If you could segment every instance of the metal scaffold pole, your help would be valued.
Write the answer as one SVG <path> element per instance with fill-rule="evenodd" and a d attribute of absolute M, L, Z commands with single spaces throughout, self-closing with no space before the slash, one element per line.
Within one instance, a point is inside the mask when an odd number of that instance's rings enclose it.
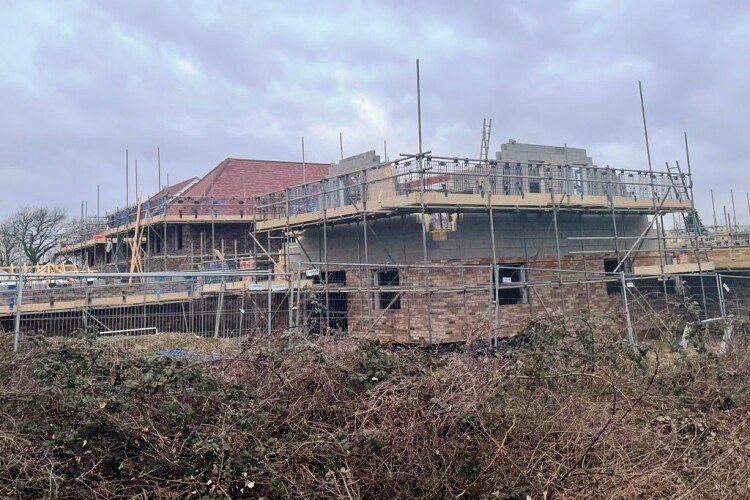
<path fill-rule="evenodd" d="M 559 233 L 558 224 L 558 205 L 555 199 L 554 190 L 551 192 L 553 205 L 553 222 L 555 237 L 558 274 L 558 281 L 560 289 L 561 310 L 563 319 L 564 322 L 566 316 L 565 299 L 564 289 L 562 275 L 562 271 L 561 254 Z"/>
<path fill-rule="evenodd" d="M 684 137 L 685 149 L 688 173 L 689 190 L 691 206 L 691 216 L 693 223 L 693 230 L 695 234 L 694 243 L 695 255 L 698 265 L 699 277 L 704 315 L 704 319 L 708 319 L 707 303 L 706 298 L 706 294 L 704 282 L 704 274 L 701 259 L 700 248 L 702 244 L 702 230 L 698 223 L 697 212 L 695 208 L 693 188 L 692 172 L 691 165 L 688 141 L 687 132 L 684 132 Z"/>
<path fill-rule="evenodd" d="M 425 185 L 424 159 L 423 154 L 421 107 L 421 95 L 419 59 L 416 59 L 417 106 L 418 138 L 419 153 L 417 160 L 419 168 L 420 184 L 420 198 L 422 226 L 423 260 L 425 265 L 424 274 L 424 283 L 426 292 L 427 308 L 428 342 L 433 344 L 432 325 L 432 305 L 429 278 L 428 258 L 427 247 L 427 233 L 429 221 L 426 215 L 426 209 L 424 201 Z"/>
<path fill-rule="evenodd" d="M 420 190 L 420 199 L 421 211 L 420 211 L 422 231 L 423 260 L 424 266 L 424 283 L 427 305 L 427 314 L 428 340 L 429 344 L 433 344 L 432 325 L 432 320 L 431 293 L 430 289 L 428 259 L 427 236 L 429 222 L 424 201 L 425 183 L 425 174 L 423 163 L 423 159 L 420 154 L 419 160 Z"/>
<path fill-rule="evenodd" d="M 649 181 L 652 191 L 652 197 L 654 216 L 657 229 L 657 239 L 659 250 L 659 254 L 660 276 L 662 281 L 665 303 L 668 310 L 668 299 L 667 286 L 664 274 L 665 254 L 663 235 L 664 237 L 663 226 L 657 204 L 658 193 L 654 183 L 654 177 L 651 159 L 644 101 L 642 88 L 642 84 L 639 80 L 639 91 L 641 108 L 645 139 L 648 163 L 649 171 Z"/>
<path fill-rule="evenodd" d="M 488 340 L 492 346 L 495 344 L 495 340 L 499 334 L 500 327 L 499 290 L 499 271 L 497 257 L 496 240 L 494 218 L 494 213 L 492 204 L 493 190 L 493 184 L 491 183 L 489 169 L 487 169 L 487 176 L 485 180 L 487 188 L 487 204 L 490 227 L 490 233 L 492 256 L 493 260 L 490 271 L 490 286 L 494 288 L 491 292 L 491 303 L 493 306 L 493 315 L 494 329 L 488 331 L 489 336 Z"/>
<path fill-rule="evenodd" d="M 329 280 L 330 274 L 328 270 L 328 255 L 327 228 L 328 224 L 327 217 L 327 197 L 325 180 L 321 180 L 321 191 L 323 199 L 322 207 L 323 213 L 323 260 L 324 264 L 321 278 L 324 280 L 325 292 L 326 323 L 326 334 L 331 324 L 330 317 L 330 293 Z"/>
<path fill-rule="evenodd" d="M 494 297 L 493 301 L 494 307 L 494 331 L 488 341 L 493 345 L 495 344 L 495 340 L 499 334 L 500 330 L 499 288 L 499 269 L 497 260 L 496 247 L 494 217 L 491 201 L 491 192 L 488 196 L 490 227 L 490 235 L 492 243 L 492 249 L 493 263 L 491 267 L 491 286 L 494 288 L 493 293 Z"/>

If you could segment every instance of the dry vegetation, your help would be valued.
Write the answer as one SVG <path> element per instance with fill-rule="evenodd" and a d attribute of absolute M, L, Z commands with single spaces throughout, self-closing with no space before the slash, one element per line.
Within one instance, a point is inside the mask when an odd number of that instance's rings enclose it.
<path fill-rule="evenodd" d="M 693 340 L 692 354 L 630 347 L 607 336 L 608 327 L 585 319 L 566 325 L 551 319 L 530 323 L 524 333 L 496 351 L 440 352 L 389 347 L 344 338 L 310 341 L 281 335 L 247 344 L 240 353 L 210 362 L 156 356 L 86 339 L 64 344 L 41 342 L 21 356 L 0 352 L 0 496 L 29 498 L 197 497 L 266 498 L 746 498 L 750 497 L 750 380 L 749 342 L 740 331 L 728 355 L 716 356 L 705 347 L 701 331 Z"/>

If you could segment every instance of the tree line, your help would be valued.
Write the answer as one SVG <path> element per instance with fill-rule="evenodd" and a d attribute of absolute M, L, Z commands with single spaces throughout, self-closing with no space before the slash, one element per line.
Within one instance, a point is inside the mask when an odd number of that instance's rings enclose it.
<path fill-rule="evenodd" d="M 54 249 L 67 238 L 74 237 L 79 224 L 68 216 L 65 210 L 60 208 L 40 207 L 23 207 L 0 222 L 0 266 L 5 266 L 27 264 L 33 265 L 44 263 L 49 260 Z"/>

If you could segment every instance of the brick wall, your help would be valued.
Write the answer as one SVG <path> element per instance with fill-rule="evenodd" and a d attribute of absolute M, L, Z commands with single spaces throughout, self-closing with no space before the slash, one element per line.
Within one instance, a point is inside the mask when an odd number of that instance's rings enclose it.
<path fill-rule="evenodd" d="M 623 299 L 619 293 L 608 294 L 606 284 L 601 281 L 604 269 L 604 259 L 615 258 L 617 254 L 601 253 L 582 256 L 568 255 L 561 257 L 562 281 L 581 280 L 581 284 L 560 284 L 556 258 L 537 258 L 527 271 L 527 281 L 535 285 L 525 289 L 525 302 L 517 304 L 503 304 L 495 308 L 491 302 L 490 267 L 493 259 L 471 259 L 464 261 L 465 265 L 478 267 L 460 267 L 455 260 L 440 260 L 430 262 L 443 267 L 429 269 L 427 279 L 431 292 L 429 296 L 425 293 L 425 268 L 400 268 L 400 286 L 404 291 L 400 299 L 400 309 L 386 311 L 378 307 L 372 291 L 347 291 L 348 331 L 353 335 L 377 337 L 381 340 L 409 343 L 434 342 L 460 342 L 471 338 L 515 335 L 529 318 L 551 314 L 575 315 L 588 311 L 592 314 L 610 318 L 624 330 Z M 346 270 L 346 287 L 373 287 L 377 267 L 339 266 L 330 265 L 327 271 Z M 633 260 L 636 265 L 658 264 L 658 253 L 644 251 Z M 523 257 L 497 259 L 500 265 L 524 263 Z M 324 286 L 318 285 L 319 300 L 323 300 Z M 328 285 L 329 292 L 338 290 L 338 285 Z M 589 275 L 570 271 L 590 271 Z M 498 314 L 498 329 L 494 329 Z"/>
<path fill-rule="evenodd" d="M 143 258 L 142 264 L 144 272 L 176 271 L 194 269 L 200 262 L 213 259 L 213 249 L 222 250 L 226 259 L 233 259 L 235 254 L 235 241 L 238 255 L 252 254 L 254 243 L 249 233 L 252 228 L 252 222 L 243 223 L 215 223 L 212 228 L 211 223 L 200 223 L 168 224 L 166 241 L 164 241 L 164 226 L 155 226 L 146 233 L 148 241 L 144 246 L 144 250 L 148 250 L 149 256 Z M 112 273 L 117 270 L 114 262 L 105 263 L 104 245 L 99 245 L 94 258 L 93 268 Z M 120 271 L 129 271 L 129 248 L 126 249 L 127 260 L 119 263 Z M 176 244 L 180 227 L 182 232 L 182 248 L 178 248 Z M 114 260 L 115 245 L 113 245 L 110 259 Z M 164 255 L 165 248 L 167 253 L 166 270 Z M 277 240 L 272 240 L 272 245 L 279 246 Z"/>

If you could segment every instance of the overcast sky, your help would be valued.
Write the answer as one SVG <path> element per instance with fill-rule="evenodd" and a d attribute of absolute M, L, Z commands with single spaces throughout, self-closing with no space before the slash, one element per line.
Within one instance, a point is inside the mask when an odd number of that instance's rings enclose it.
<path fill-rule="evenodd" d="M 139 183 L 144 195 L 157 191 L 156 149 L 161 147 L 162 171 L 172 182 L 204 174 L 227 157 L 286 160 L 301 160 L 300 136 L 305 136 L 307 161 L 331 162 L 339 158 L 339 131 L 343 132 L 345 156 L 373 148 L 381 152 L 387 139 L 389 156 L 417 150 L 415 58 L 421 61 L 424 148 L 449 156 L 478 156 L 483 118 L 493 118 L 492 151 L 511 138 L 524 142 L 587 148 L 596 163 L 629 168 L 647 168 L 637 82 L 643 80 L 654 168 L 663 169 L 665 161 L 684 160 L 683 131 L 688 132 L 699 207 L 707 224 L 711 219 L 710 187 L 714 189 L 719 213 L 733 187 L 739 220 L 750 224 L 746 194 L 750 187 L 750 125 L 747 112 L 750 101 L 750 8 L 746 2 L 584 0 L 572 1 L 308 1 L 130 0 L 126 2 L 3 0 L 0 18 L 0 167 L 3 188 L 0 218 L 23 205 L 59 205 L 77 215 L 82 200 L 87 200 L 89 213 L 96 214 L 96 185 L 101 184 L 101 213 L 125 204 L 125 148 L 139 163 Z"/>

